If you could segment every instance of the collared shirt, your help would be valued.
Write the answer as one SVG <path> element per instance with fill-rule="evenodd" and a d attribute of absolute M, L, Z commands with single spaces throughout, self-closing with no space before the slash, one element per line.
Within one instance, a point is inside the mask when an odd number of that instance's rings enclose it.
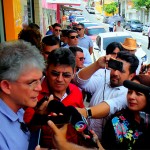
<path fill-rule="evenodd" d="M 112 23 L 109 23 L 109 27 L 112 28 L 114 27 L 114 22 L 110 22 Z"/>
<path fill-rule="evenodd" d="M 90 47 L 93 47 L 93 43 L 91 39 L 91 38 L 86 35 L 83 36 L 85 37 L 79 37 L 79 39 L 78 37 L 79 41 L 78 45 L 85 48 L 89 50 Z"/>
<path fill-rule="evenodd" d="M 77 75 L 76 73 L 75 80 L 79 87 L 92 94 L 92 96 L 89 107 L 94 106 L 104 101 L 110 106 L 110 111 L 109 115 L 111 115 L 118 111 L 127 106 L 127 99 L 126 101 L 127 90 L 128 89 L 123 86 L 115 87 L 112 88 L 109 83 L 110 83 L 110 77 L 109 80 L 106 74 L 106 81 L 105 79 L 105 75 L 97 76 L 98 75 L 93 75 L 90 79 L 86 80 L 83 80 L 78 77 L 78 73 Z M 100 138 L 101 138 L 102 130 L 106 122 L 107 117 L 100 119 L 91 119 L 89 120 L 89 124 L 90 128 L 94 130 L 98 136 Z"/>
<path fill-rule="evenodd" d="M 24 111 L 25 110 L 21 109 L 16 113 L 11 110 L 3 101 L 4 100 L 0 99 L 0 150 L 27 150 L 28 148 L 30 133 L 28 132 L 25 133 L 21 130 L 19 121 L 22 122 L 23 122 L 23 117 Z"/>
<path fill-rule="evenodd" d="M 92 62 L 92 60 L 89 52 L 88 49 L 81 47 L 77 45 L 77 47 L 79 47 L 83 50 L 84 56 L 85 57 L 84 66 L 89 66 Z M 70 46 L 68 44 L 63 48 L 69 48 Z"/>
<path fill-rule="evenodd" d="M 139 75 L 142 65 L 143 61 L 141 60 L 143 59 L 138 56 L 137 57 L 137 53 L 135 53 L 135 55 L 138 59 L 139 60 L 139 64 L 136 70 L 136 75 Z"/>
<path fill-rule="evenodd" d="M 46 35 L 52 35 L 54 33 L 50 30 L 49 29 L 46 33 Z"/>
<path fill-rule="evenodd" d="M 61 101 L 67 97 L 70 93 L 69 85 L 66 89 L 66 92 L 64 94 L 61 98 L 58 98 L 55 94 L 54 96 L 54 92 L 53 94 L 51 90 L 50 89 L 50 88 L 48 84 L 47 77 L 44 77 L 44 80 L 42 82 L 42 89 L 39 94 L 38 97 L 39 100 L 43 98 L 44 94 L 46 96 L 50 96 L 52 94 L 53 95 L 55 100 Z"/>

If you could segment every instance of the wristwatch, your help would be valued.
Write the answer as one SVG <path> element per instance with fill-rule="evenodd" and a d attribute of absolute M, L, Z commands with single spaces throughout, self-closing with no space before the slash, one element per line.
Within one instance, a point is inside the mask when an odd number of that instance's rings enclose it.
<path fill-rule="evenodd" d="M 92 117 L 92 113 L 90 108 L 84 108 L 86 109 L 87 117 L 88 119 Z"/>

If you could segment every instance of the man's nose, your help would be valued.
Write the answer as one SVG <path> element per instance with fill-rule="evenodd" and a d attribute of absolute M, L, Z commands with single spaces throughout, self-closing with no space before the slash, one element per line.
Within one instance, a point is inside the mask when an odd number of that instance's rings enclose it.
<path fill-rule="evenodd" d="M 36 91 L 41 91 L 42 89 L 41 82 L 38 82 L 37 86 L 35 88 Z"/>
<path fill-rule="evenodd" d="M 60 73 L 58 77 L 57 75 L 57 80 L 60 81 L 64 80 L 63 79 L 63 75 Z"/>
<path fill-rule="evenodd" d="M 117 75 L 121 72 L 118 70 L 114 70 L 114 74 Z"/>

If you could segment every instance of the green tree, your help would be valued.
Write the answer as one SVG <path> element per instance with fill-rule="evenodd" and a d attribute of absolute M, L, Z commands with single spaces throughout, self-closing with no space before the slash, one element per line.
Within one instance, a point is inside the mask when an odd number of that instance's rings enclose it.
<path fill-rule="evenodd" d="M 148 15 L 149 15 L 150 4 L 150 0 L 133 0 L 134 7 L 136 10 L 140 10 L 142 8 L 140 7 L 145 7 L 146 8 L 147 18 L 147 22 L 149 17 Z"/>
<path fill-rule="evenodd" d="M 104 6 L 104 11 L 108 13 L 109 14 L 113 14 L 113 16 L 116 11 L 118 6 L 118 3 L 114 2 L 111 3 Z"/>

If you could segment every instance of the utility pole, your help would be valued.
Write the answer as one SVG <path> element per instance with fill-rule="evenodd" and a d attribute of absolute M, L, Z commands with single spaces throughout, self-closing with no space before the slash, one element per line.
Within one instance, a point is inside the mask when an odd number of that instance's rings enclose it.
<path fill-rule="evenodd" d="M 118 13 L 120 17 L 120 1 L 118 0 Z"/>
<path fill-rule="evenodd" d="M 106 1 L 102 0 L 102 4 L 103 10 L 102 8 L 102 13 L 104 16 L 104 6 L 105 2 Z"/>

